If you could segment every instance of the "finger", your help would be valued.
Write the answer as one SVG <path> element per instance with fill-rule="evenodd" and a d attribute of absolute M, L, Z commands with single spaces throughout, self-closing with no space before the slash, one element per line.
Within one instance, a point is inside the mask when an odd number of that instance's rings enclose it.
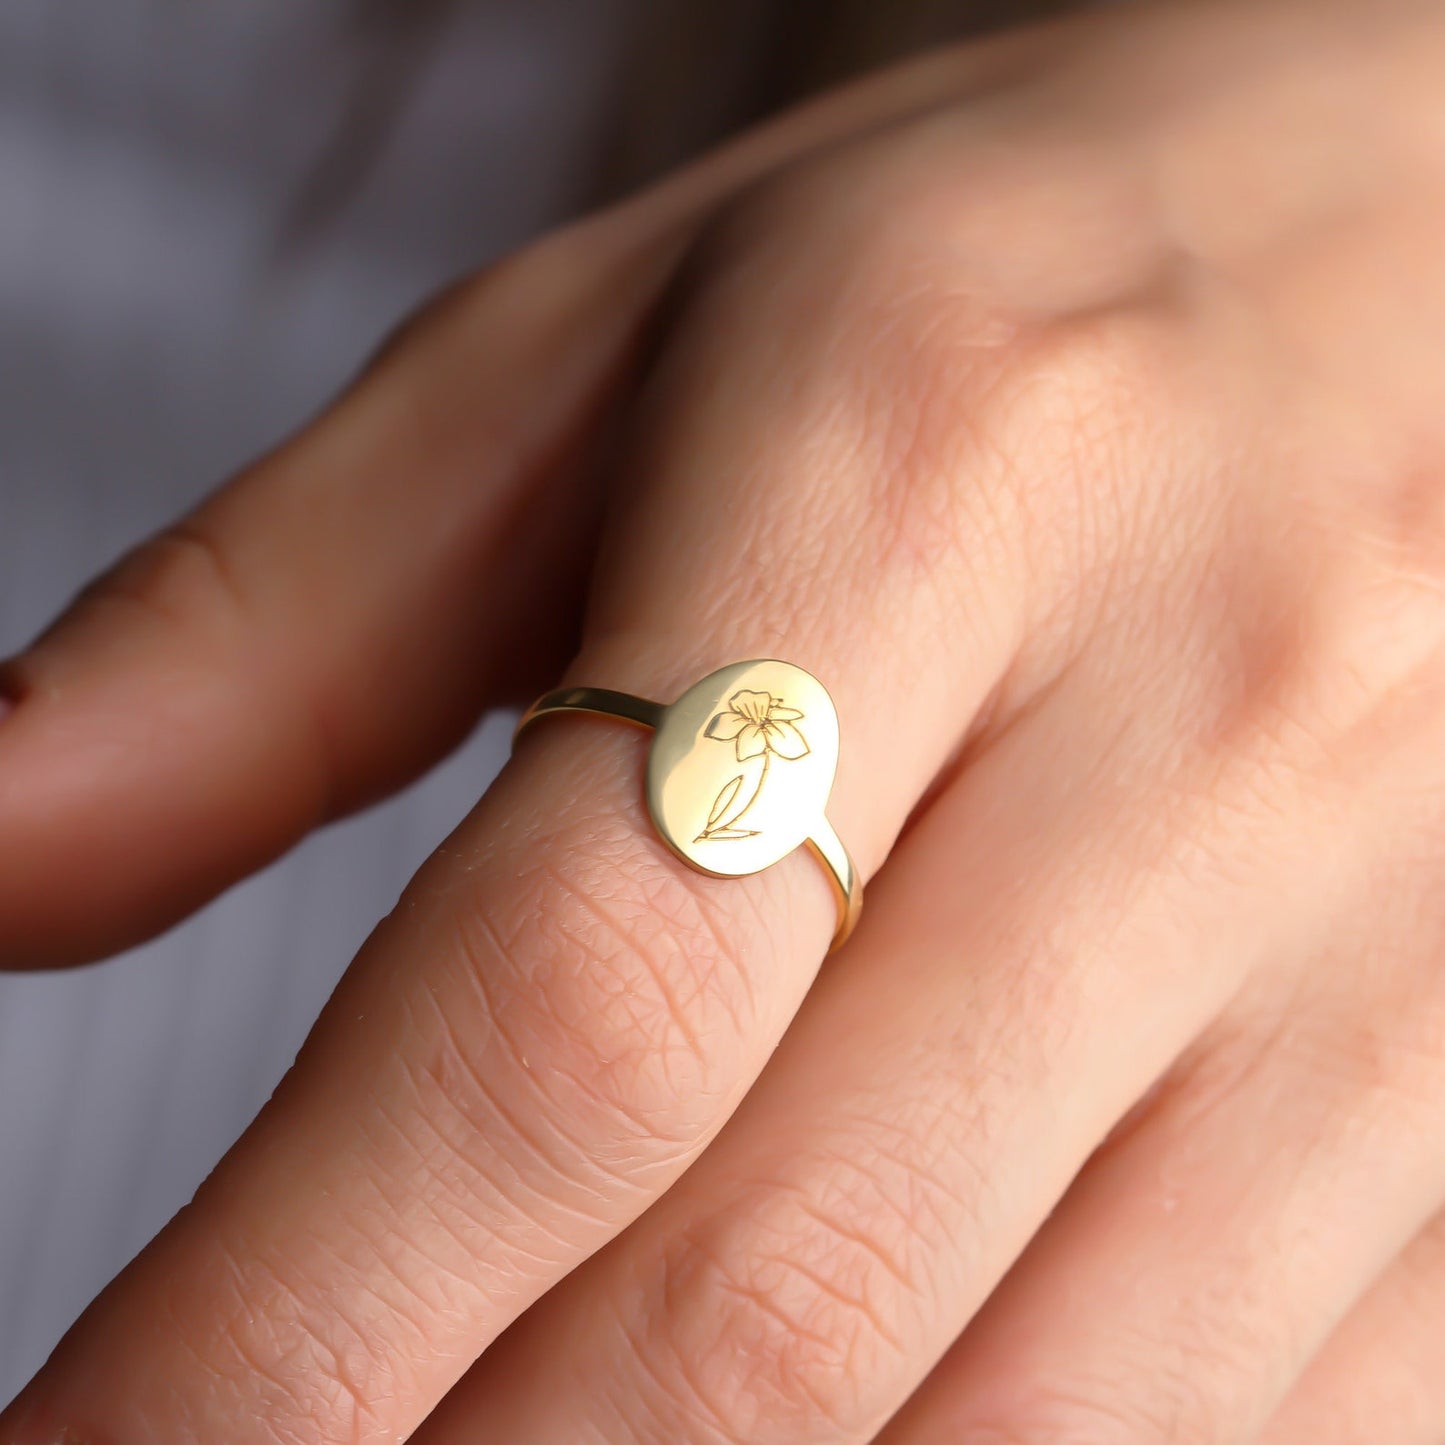
<path fill-rule="evenodd" d="M 1160 1440 L 1254 1440 L 1329 1333 L 1432 1213 L 1445 1188 L 1438 1148 L 1438 1115 L 1419 1056 L 1392 1044 L 1386 1061 L 1362 1046 L 1367 1027 L 1396 1042 L 1406 1035 L 1401 1019 L 1382 1025 L 1378 1013 L 1367 1026 L 1352 1018 L 1353 1036 L 1286 1019 L 1207 1049 L 1188 1077 L 1095 1159 L 1033 1246 L 951 1353 L 882 1437 L 891 1445 L 932 1445 L 969 1440 L 1154 1442 Z"/>
<path fill-rule="evenodd" d="M 619 210 L 549 239 L 452 294 L 407 328 L 343 400 L 319 421 L 90 588 L 60 622 L 4 671 L 4 688 L 19 705 L 0 725 L 0 967 L 57 966 L 113 951 L 158 931 L 317 825 L 405 782 L 455 744 L 485 708 L 519 698 L 554 676 L 572 646 L 595 509 L 586 482 L 590 454 L 610 399 L 624 385 L 639 334 L 693 227 L 725 195 L 808 148 L 923 105 L 997 64 L 1003 51 L 929 59 L 827 99 L 748 137 Z"/>
<path fill-rule="evenodd" d="M 1435 1445 L 1445 1434 L 1445 1216 L 1437 1216 L 1339 1327 L 1264 1432 L 1262 1445 L 1381 1445 Z"/>
<path fill-rule="evenodd" d="M 710 1139 L 768 1059 L 834 930 L 834 902 L 814 861 L 797 853 L 761 875 L 711 879 L 682 866 L 646 822 L 639 783 L 644 740 L 629 728 L 565 717 L 536 728 L 479 807 L 425 868 L 356 961 L 282 1089 L 189 1208 L 94 1305 L 0 1428 L 3 1445 L 101 1429 L 118 1442 L 186 1437 L 306 1443 L 404 1438 L 504 1325 L 655 1200 Z M 875 397 L 839 395 L 837 335 L 858 300 L 813 252 L 770 256 L 766 265 L 806 267 L 806 277 L 748 278 L 779 302 L 728 327 L 726 382 L 713 363 L 736 272 L 703 289 L 654 373 L 650 411 L 625 474 L 636 482 L 616 520 L 574 679 L 667 699 L 722 660 L 785 651 L 834 690 L 847 743 L 829 813 L 867 875 L 880 860 L 1008 665 L 1034 585 L 1001 521 L 1008 489 L 986 447 L 924 464 L 925 441 Z M 891 526 L 859 528 L 877 487 L 895 488 L 899 526 L 933 526 L 937 467 L 969 478 L 974 500 L 956 513 L 959 544 L 975 562 L 966 575 L 935 575 Z M 877 367 L 932 370 L 904 334 L 870 327 L 858 343 L 888 350 L 845 372 L 863 392 Z M 773 367 L 795 379 L 792 397 L 779 396 Z"/>
<path fill-rule="evenodd" d="M 122 947 L 159 930 L 314 827 L 405 781 L 459 740 L 482 709 L 516 697 L 539 667 L 564 656 L 573 595 L 531 592 L 535 576 L 573 571 L 592 515 L 574 468 L 642 308 L 646 280 L 621 253 L 603 262 L 569 237 L 505 267 L 420 325 L 318 423 L 100 579 L 7 673 L 20 705 L 0 726 L 0 857 L 0 964 L 20 968 L 75 962 Z M 522 598 L 532 627 L 523 633 L 496 625 L 507 596 Z"/>
<path fill-rule="evenodd" d="M 1112 722 L 1077 674 L 1029 722 L 1015 722 L 901 840 L 876 884 L 855 941 L 823 974 L 768 1070 L 723 1134 L 673 1190 L 609 1248 L 542 1300 L 483 1359 L 420 1433 L 427 1445 L 459 1445 L 476 1439 L 801 1442 L 869 1441 L 988 1296 L 1112 1125 L 1232 994 L 1251 962 L 1246 941 L 1272 900 L 1306 885 L 1314 860 L 1276 848 L 1267 816 L 1300 816 L 1293 804 L 1262 803 L 1253 766 L 1214 784 L 1208 809 L 1157 810 L 1163 779 L 1147 773 L 1123 781 L 1106 760 Z M 1277 860 L 1258 875 L 1199 870 L 1197 859 L 1247 853 Z M 1078 1321 L 1087 1297 L 1055 1293 L 1049 1299 L 1061 1329 Z M 936 1436 L 955 1445 L 972 1438 L 949 1417 Z M 1103 674 L 1089 685 L 1101 692 L 1118 684 Z"/>

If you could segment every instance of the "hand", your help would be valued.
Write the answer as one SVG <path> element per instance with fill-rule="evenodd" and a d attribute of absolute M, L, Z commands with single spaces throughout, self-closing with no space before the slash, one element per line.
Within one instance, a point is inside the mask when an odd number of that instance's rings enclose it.
<path fill-rule="evenodd" d="M 333 412 L 107 579 L 11 670 L 21 704 L 0 727 L 0 930 L 11 963 L 73 961 L 158 929 L 319 822 L 407 780 L 494 706 L 565 675 L 666 700 L 722 662 L 777 654 L 814 670 L 838 699 L 845 743 L 830 814 L 872 883 L 859 932 L 814 978 L 834 922 L 828 890 L 806 855 L 735 882 L 690 872 L 652 834 L 638 792 L 645 739 L 626 728 L 562 719 L 539 728 L 365 946 L 276 1097 L 187 1208 L 93 1306 L 0 1426 L 0 1442 L 287 1442 L 868 1441 L 899 1445 L 1187 1441 L 1429 1445 L 1445 1416 L 1445 265 L 1445 19 L 1433 4 L 1250 3 L 1121 10 L 925 61 L 806 110 L 632 204 L 559 234 L 443 299 L 391 346 Z"/>

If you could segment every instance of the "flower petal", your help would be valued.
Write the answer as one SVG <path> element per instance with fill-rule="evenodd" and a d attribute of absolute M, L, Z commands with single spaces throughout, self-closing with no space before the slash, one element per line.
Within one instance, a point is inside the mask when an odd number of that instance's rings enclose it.
<path fill-rule="evenodd" d="M 743 689 L 733 694 L 729 701 L 729 706 L 752 722 L 760 724 L 765 721 L 774 699 L 766 692 Z"/>
<path fill-rule="evenodd" d="M 705 737 L 727 741 L 736 738 L 742 729 L 748 725 L 748 719 L 736 711 L 728 710 L 715 715 L 709 722 L 705 731 Z"/>
<path fill-rule="evenodd" d="M 774 720 L 770 722 L 767 728 L 767 747 L 775 754 L 785 759 L 796 760 L 805 756 L 810 752 L 810 748 L 803 735 L 791 721 L 776 721 L 776 714 Z"/>
<path fill-rule="evenodd" d="M 803 717 L 802 710 L 787 707 L 775 702 L 769 713 L 769 719 L 775 721 L 797 721 Z"/>
<path fill-rule="evenodd" d="M 736 755 L 739 761 L 744 761 L 762 754 L 769 750 L 769 743 L 761 726 L 755 723 L 748 722 L 738 734 Z"/>

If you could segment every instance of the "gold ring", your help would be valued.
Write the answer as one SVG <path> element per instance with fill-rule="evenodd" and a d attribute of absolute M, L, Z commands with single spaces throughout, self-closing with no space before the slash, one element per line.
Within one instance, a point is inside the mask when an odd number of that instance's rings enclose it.
<path fill-rule="evenodd" d="M 669 706 L 602 687 L 569 687 L 544 694 L 520 717 L 512 741 L 543 716 L 580 711 L 616 718 L 654 731 L 646 768 L 646 798 L 652 823 L 668 847 L 694 869 L 714 877 L 738 877 L 760 872 L 805 843 L 824 865 L 836 896 L 839 921 L 830 947 L 837 948 L 850 934 L 861 909 L 862 889 L 854 863 L 825 814 L 839 755 L 839 725 L 835 706 L 825 687 L 806 670 L 774 658 L 733 663 L 703 678 Z"/>

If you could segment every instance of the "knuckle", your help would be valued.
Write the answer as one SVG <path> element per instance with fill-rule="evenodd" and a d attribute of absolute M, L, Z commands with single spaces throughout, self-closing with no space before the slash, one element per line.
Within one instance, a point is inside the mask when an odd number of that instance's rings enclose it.
<path fill-rule="evenodd" d="M 767 1422 L 769 1438 L 791 1438 L 788 1429 L 815 1430 L 820 1419 L 841 1438 L 853 1438 L 875 1421 L 927 1309 L 922 1301 L 928 1290 L 911 1263 L 907 1203 L 878 1207 L 875 1187 L 840 1167 L 834 1184 L 821 1200 L 816 1189 L 761 1187 L 753 1200 L 734 1201 L 725 1226 L 686 1231 L 669 1246 L 660 1271 L 655 1324 L 641 1350 L 655 1361 L 649 1373 L 668 1401 L 692 1400 L 698 1414 L 723 1424 L 724 1438 L 760 1438 L 759 1423 Z"/>
<path fill-rule="evenodd" d="M 493 1040 L 503 1048 L 513 1078 L 523 1079 L 532 1102 L 585 1137 L 629 1148 L 640 1138 L 688 1152 L 736 1080 L 745 1041 L 758 1023 L 751 974 L 762 933 L 736 921 L 745 889 L 729 890 L 730 923 L 628 815 L 575 816 L 516 863 L 515 881 L 501 900 L 489 882 L 486 897 L 456 909 L 457 953 L 485 1015 L 482 1029 L 451 1028 L 440 1043 L 453 1062 L 474 1048 L 466 1039 Z M 464 1057 L 461 1089 L 489 1073 L 486 1059 Z"/>
<path fill-rule="evenodd" d="M 162 1311 L 195 1368 L 208 1380 L 222 1413 L 230 1399 L 244 1399 L 252 1407 L 264 1445 L 301 1445 L 301 1441 L 343 1445 L 365 1436 L 377 1424 L 373 1404 L 395 1372 L 395 1362 L 383 1362 L 370 1342 L 377 1332 L 360 1309 L 353 1309 L 335 1292 L 327 1291 L 327 1309 L 317 1312 L 309 1289 L 296 1270 L 268 1261 L 255 1251 L 232 1248 L 218 1236 L 207 1261 L 200 1262 L 165 1303 Z M 195 1305 L 203 1286 L 206 1291 L 202 1310 Z"/>
<path fill-rule="evenodd" d="M 974 427 L 1026 515 L 1048 516 L 1048 526 L 1035 528 L 1077 548 L 1082 540 L 1112 538 L 1131 531 L 1100 524 L 1124 515 L 1126 505 L 1146 521 L 1158 510 L 1159 467 L 1139 465 L 1142 457 L 1157 465 L 1159 449 L 1149 437 L 1173 402 L 1160 394 L 1172 324 L 1167 307 L 1144 300 L 1110 305 L 1094 311 L 1057 318 L 1022 329 L 996 357 L 983 394 L 977 400 Z M 1085 557 L 1086 565 L 1108 559 Z"/>
<path fill-rule="evenodd" d="M 742 361 L 737 374 L 775 376 L 785 349 L 790 406 L 768 411 L 770 461 L 749 471 L 762 517 L 777 532 L 776 457 L 791 449 L 807 452 L 814 474 L 821 454 L 858 483 L 829 497 L 827 552 L 817 565 L 849 568 L 850 575 L 943 586 L 957 603 L 958 556 L 1022 564 L 1021 550 L 1069 547 L 1069 564 L 1083 539 L 1103 548 L 1120 532 L 1098 509 L 1156 479 L 1158 469 L 1137 463 L 1136 448 L 1161 446 L 1161 356 L 1180 329 L 1168 276 L 1133 294 L 1046 319 L 1010 298 L 970 246 L 957 244 L 959 197 L 915 152 L 937 150 L 938 137 L 925 131 L 918 138 L 855 148 L 784 171 L 725 210 L 701 242 L 683 294 L 694 330 Z M 812 506 L 815 499 L 792 488 L 786 506 Z M 761 296 L 767 305 L 739 305 L 739 298 Z"/>
<path fill-rule="evenodd" d="M 862 415 L 870 417 L 876 455 L 868 504 L 884 561 L 928 577 L 958 572 L 944 565 L 949 557 L 994 558 L 1000 575 L 1033 577 L 1034 606 L 1087 610 L 1081 593 L 1131 571 L 1122 564 L 1125 549 L 1157 537 L 1184 498 L 1163 495 L 1169 464 L 1158 418 L 1177 403 L 1159 393 L 1171 323 L 1166 310 L 1144 301 L 1025 325 L 977 296 L 951 294 L 947 275 L 925 275 L 899 290 L 873 322 Z"/>
<path fill-rule="evenodd" d="M 711 1413 L 726 1421 L 732 1438 L 752 1438 L 761 1420 L 783 1429 L 822 1419 L 843 1433 L 857 1428 L 862 1384 L 880 1352 L 883 1329 L 867 1303 L 851 1295 L 846 1285 L 783 1253 L 765 1249 L 741 1261 L 706 1253 L 694 1243 L 670 1270 L 669 1292 L 686 1300 L 687 1315 L 671 1314 L 682 1335 L 670 1348 L 674 1357 L 685 1350 L 687 1359 L 676 1367 Z M 834 1263 L 840 1277 L 849 1272 Z"/>
<path fill-rule="evenodd" d="M 790 1429 L 810 1436 L 822 1420 L 830 1438 L 854 1439 L 874 1426 L 896 1397 L 897 1383 L 948 1301 L 979 1291 L 989 1266 L 959 1242 L 985 1235 L 981 1222 L 993 1207 L 983 1174 L 968 1167 L 960 1141 L 979 1121 L 959 1115 L 955 1076 L 940 1090 L 935 1076 L 901 1085 L 894 1079 L 831 1130 L 815 1131 L 808 1146 L 789 1156 L 785 1174 L 738 1184 L 709 1216 L 672 1235 L 649 1294 L 627 1317 L 630 1354 L 644 1364 L 645 1389 L 637 1393 L 635 1408 L 678 1429 L 685 1411 L 728 1439 L 791 1438 Z"/>
<path fill-rule="evenodd" d="M 250 610 L 247 594 L 221 542 L 195 518 L 187 518 L 149 540 L 125 556 L 81 591 L 71 609 L 72 613 L 122 608 L 139 614 L 148 622 L 168 630 L 213 626 L 236 620 Z"/>

